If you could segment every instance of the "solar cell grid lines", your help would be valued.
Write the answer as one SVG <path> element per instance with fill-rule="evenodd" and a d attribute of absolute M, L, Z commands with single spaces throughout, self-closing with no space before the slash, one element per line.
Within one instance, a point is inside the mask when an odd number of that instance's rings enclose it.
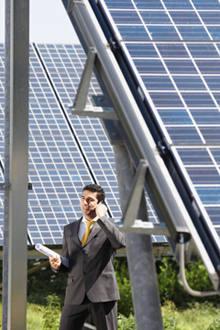
<path fill-rule="evenodd" d="M 28 225 L 29 233 L 33 243 L 40 242 L 44 244 L 62 244 L 62 236 L 63 226 L 73 221 L 81 216 L 79 201 L 82 188 L 85 184 L 93 182 L 93 180 L 75 140 L 63 114 L 46 75 L 33 47 L 30 45 L 30 70 L 29 129 L 29 179 L 33 186 L 33 191 L 29 191 L 29 204 Z"/>
<path fill-rule="evenodd" d="M 29 103 L 29 181 L 33 186 L 33 190 L 29 190 L 28 225 L 28 233 L 32 244 L 40 243 L 45 244 L 62 244 L 62 234 L 64 225 L 77 219 L 81 216 L 80 201 L 81 192 L 84 185 L 95 182 L 103 186 L 106 192 L 108 210 L 113 217 L 121 217 L 117 181 L 115 173 L 113 150 L 98 119 L 74 116 L 67 110 L 67 106 L 74 100 L 86 58 L 81 46 L 65 45 L 30 45 Z M 4 77 L 5 73 L 4 64 L 4 45 L 0 43 L 0 151 L 2 166 L 4 166 Z M 3 203 L 4 193 L 0 191 L 0 244 L 3 244 Z M 90 96 L 102 93 L 97 81 L 93 75 L 89 92 Z M 149 200 L 148 207 L 150 221 L 157 222 L 157 217 Z M 165 241 L 164 237 L 151 237 L 154 242 Z M 4 181 L 1 169 L 0 174 L 0 181 Z M 87 103 L 91 105 L 89 98 Z"/>
<path fill-rule="evenodd" d="M 68 109 L 68 105 L 73 103 L 86 59 L 85 54 L 80 46 L 62 45 L 37 45 L 38 51 L 43 61 L 49 76 L 56 89 L 57 95 L 60 101 L 77 140 L 86 158 L 87 163 L 93 174 L 97 183 L 104 187 L 107 193 L 107 203 L 113 215 L 117 217 L 121 215 L 118 196 L 117 181 L 115 173 L 113 150 L 107 139 L 105 133 L 99 120 L 95 118 L 80 117 L 72 115 Z M 101 90 L 94 76 L 93 75 L 89 91 L 89 95 L 96 95 L 101 93 Z M 88 104 L 92 105 L 89 99 L 88 100 Z M 69 67 L 65 67 L 67 63 Z"/>
<path fill-rule="evenodd" d="M 50 64 L 52 60 L 52 65 L 47 65 L 49 61 L 46 62 L 45 67 L 57 91 L 58 96 L 65 112 L 73 128 L 75 134 L 86 157 L 88 164 L 94 175 L 97 183 L 104 187 L 107 197 L 107 203 L 113 217 L 121 217 L 121 213 L 119 203 L 119 198 L 117 180 L 115 172 L 114 154 L 111 146 L 106 136 L 102 126 L 98 119 L 75 116 L 68 112 L 68 105 L 73 103 L 76 93 L 76 92 L 84 66 L 86 60 L 86 56 L 81 46 L 75 45 L 36 45 L 38 51 L 43 61 L 46 58 L 50 57 Z M 63 78 L 59 68 L 56 64 L 56 60 L 59 56 L 62 62 L 64 54 L 66 59 L 71 62 L 72 70 L 77 65 L 78 70 L 74 79 L 73 79 L 72 71 L 66 70 L 65 80 Z M 100 94 L 103 94 L 95 77 L 96 76 L 92 76 L 89 92 L 89 96 Z M 149 221 L 158 222 L 157 216 L 148 197 L 147 197 Z M 163 237 L 158 237 L 152 236 L 152 241 L 159 242 L 164 242 L 167 240 Z M 63 90 L 69 88 L 68 98 L 65 97 L 59 89 L 62 83 Z M 56 68 L 56 73 L 50 69 L 51 67 Z M 88 97 L 88 105 L 92 105 L 90 100 Z M 71 90 L 75 90 L 74 94 L 69 93 Z M 58 50 L 62 51 L 62 58 L 59 53 Z"/>
<path fill-rule="evenodd" d="M 137 82 L 151 107 L 151 113 L 157 122 L 172 152 L 175 156 L 179 166 L 187 181 L 192 193 L 205 216 L 213 234 L 219 233 L 217 215 L 220 205 L 219 195 L 220 179 L 219 157 L 220 153 L 220 22 L 220 2 L 216 0 L 209 1 L 203 0 L 156 0 L 142 1 L 100 0 L 103 10 L 127 62 L 134 74 Z"/>

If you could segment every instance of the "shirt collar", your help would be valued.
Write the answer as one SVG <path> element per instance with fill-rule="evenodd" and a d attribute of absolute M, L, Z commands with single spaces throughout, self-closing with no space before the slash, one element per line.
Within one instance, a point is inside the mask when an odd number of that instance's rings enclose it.
<path fill-rule="evenodd" d="M 82 222 L 91 222 L 89 221 L 88 221 L 83 215 Z M 90 221 L 97 221 L 98 220 L 98 216 L 95 217 L 95 218 Z"/>

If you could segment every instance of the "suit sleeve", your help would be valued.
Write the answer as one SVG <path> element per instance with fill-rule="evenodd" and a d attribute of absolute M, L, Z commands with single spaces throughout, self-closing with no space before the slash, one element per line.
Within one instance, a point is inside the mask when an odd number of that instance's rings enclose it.
<path fill-rule="evenodd" d="M 65 232 L 65 228 L 64 226 L 63 239 L 63 244 L 61 257 L 62 256 L 66 258 L 69 259 L 68 248 L 66 238 Z M 69 269 L 61 263 L 60 269 L 58 270 L 54 270 L 52 267 L 52 270 L 56 273 L 68 273 Z"/>
<path fill-rule="evenodd" d="M 104 216 L 97 220 L 97 222 L 102 229 L 105 233 L 111 244 L 114 249 L 117 249 L 125 247 L 125 237 L 124 233 L 120 232 L 118 228 L 116 227 L 114 223 L 113 224 L 114 219 L 110 219 Z"/>

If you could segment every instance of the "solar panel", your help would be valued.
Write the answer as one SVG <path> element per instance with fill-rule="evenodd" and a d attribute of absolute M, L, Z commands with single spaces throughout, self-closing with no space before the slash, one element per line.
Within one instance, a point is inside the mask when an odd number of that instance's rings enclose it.
<path fill-rule="evenodd" d="M 30 77 L 29 82 L 30 86 L 29 103 L 29 180 L 33 185 L 33 190 L 29 191 L 28 224 L 28 233 L 32 244 L 39 242 L 43 244 L 62 244 L 62 234 L 64 225 L 75 220 L 81 216 L 81 212 L 79 203 L 82 187 L 87 184 L 94 182 L 86 163 L 62 112 L 46 75 L 33 47 L 30 45 Z M 2 102 L 1 111 L 2 120 L 4 117 L 3 108 L 5 107 Z M 3 120 L 1 122 L 1 131 L 4 131 Z M 2 138 L 1 150 L 3 151 L 4 147 Z M 4 72 L 1 78 L 3 86 Z"/>
<path fill-rule="evenodd" d="M 104 188 L 107 194 L 107 203 L 113 215 L 117 217 L 121 216 L 117 184 L 117 180 L 115 172 L 114 156 L 112 148 L 108 140 L 101 124 L 99 120 L 95 118 L 89 118 L 74 116 L 67 110 L 69 105 L 75 98 L 77 89 L 84 66 L 86 58 L 84 51 L 80 45 L 73 46 L 71 45 L 37 45 L 38 51 L 47 72 L 55 89 L 76 138 L 82 151 L 86 158 L 88 166 L 96 182 Z M 102 93 L 95 77 L 92 77 L 89 94 L 96 95 Z M 92 106 L 92 104 L 88 99 L 88 103 Z"/>
<path fill-rule="evenodd" d="M 45 73 L 33 47 L 31 45 L 30 50 L 30 96 L 29 133 L 29 179 L 33 185 L 33 191 L 29 191 L 29 203 L 28 226 L 30 236 L 34 244 L 38 242 L 45 244 L 62 244 L 62 236 L 63 226 L 73 221 L 81 216 L 79 201 L 82 188 L 85 184 L 93 182 L 93 179 L 71 131 L 61 110 L 59 104 L 49 83 Z"/>
<path fill-rule="evenodd" d="M 99 7 L 109 26 L 117 44 L 135 76 L 136 81 L 151 108 L 152 115 L 158 124 L 169 148 L 177 163 L 200 210 L 206 220 L 207 225 L 220 248 L 218 211 L 220 206 L 219 192 L 220 188 L 220 169 L 219 165 L 220 145 L 220 95 L 219 91 L 220 83 L 220 42 L 220 3 L 216 0 L 210 1 L 188 0 L 182 1 L 175 0 L 125 1 L 99 0 Z"/>
<path fill-rule="evenodd" d="M 28 224 L 28 234 L 32 244 L 40 243 L 49 245 L 62 244 L 62 234 L 64 225 L 77 219 L 81 216 L 80 197 L 83 186 L 92 182 L 96 182 L 104 187 L 106 192 L 108 209 L 111 215 L 115 217 L 121 217 L 113 151 L 99 120 L 94 118 L 74 116 L 66 110 L 68 104 L 74 100 L 86 57 L 82 47 L 78 45 L 30 45 L 29 108 L 29 181 L 33 186 L 33 190 L 29 191 Z M 0 152 L 2 169 L 4 166 L 4 45 L 0 43 Z M 0 191 L 0 245 L 3 245 L 3 205 L 4 193 Z M 90 89 L 90 95 L 96 95 L 101 93 L 97 80 L 93 76 Z M 157 216 L 148 198 L 148 211 L 150 221 L 157 222 Z M 166 242 L 165 237 L 153 236 L 152 242 Z M 4 182 L 2 171 L 0 171 L 0 181 Z M 89 99 L 88 103 L 92 105 Z"/>
<path fill-rule="evenodd" d="M 38 52 L 52 83 L 56 90 L 59 99 L 68 118 L 72 126 L 77 139 L 83 152 L 88 162 L 88 165 L 94 175 L 96 182 L 106 190 L 107 202 L 113 217 L 121 217 L 121 213 L 120 209 L 117 180 L 115 172 L 115 164 L 113 150 L 106 136 L 99 119 L 81 117 L 72 114 L 67 110 L 69 104 L 73 103 L 77 90 L 86 59 L 85 53 L 80 45 L 36 45 Z M 103 94 L 94 75 L 91 80 L 91 86 L 89 92 L 90 97 L 94 95 Z M 157 216 L 148 196 L 146 196 L 147 200 L 149 221 L 153 222 L 158 222 Z M 152 236 L 152 242 L 166 242 L 165 238 L 160 236 L 156 237 Z M 88 105 L 93 105 L 88 97 Z M 65 80 L 63 75 L 65 70 Z"/>

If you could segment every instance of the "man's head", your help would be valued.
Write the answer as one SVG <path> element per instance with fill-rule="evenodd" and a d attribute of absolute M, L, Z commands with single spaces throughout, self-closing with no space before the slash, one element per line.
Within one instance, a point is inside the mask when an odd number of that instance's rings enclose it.
<path fill-rule="evenodd" d="M 96 217 L 95 207 L 101 202 L 104 202 L 105 198 L 105 193 L 103 189 L 103 188 L 96 184 L 92 184 L 85 186 L 83 189 L 81 199 L 81 209 L 83 214 L 87 220 L 91 220 Z"/>

